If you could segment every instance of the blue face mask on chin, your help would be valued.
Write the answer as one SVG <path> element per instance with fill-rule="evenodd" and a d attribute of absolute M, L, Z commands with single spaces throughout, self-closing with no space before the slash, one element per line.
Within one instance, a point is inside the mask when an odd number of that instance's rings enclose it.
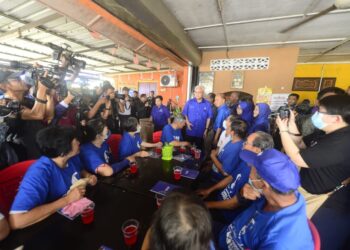
<path fill-rule="evenodd" d="M 322 120 L 323 114 L 318 112 L 319 111 L 315 112 L 311 118 L 311 120 L 313 124 L 316 128 L 321 129 L 321 130 L 327 126 L 327 124 Z"/>

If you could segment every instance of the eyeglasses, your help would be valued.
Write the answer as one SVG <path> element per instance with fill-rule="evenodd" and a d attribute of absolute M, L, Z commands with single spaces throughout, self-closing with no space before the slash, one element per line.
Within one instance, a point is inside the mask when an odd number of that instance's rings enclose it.
<path fill-rule="evenodd" d="M 262 179 L 250 179 L 249 177 L 248 182 L 248 183 L 256 192 L 261 193 L 262 193 L 262 189 L 260 188 L 254 187 L 256 186 L 252 183 L 258 181 L 262 181 Z"/>

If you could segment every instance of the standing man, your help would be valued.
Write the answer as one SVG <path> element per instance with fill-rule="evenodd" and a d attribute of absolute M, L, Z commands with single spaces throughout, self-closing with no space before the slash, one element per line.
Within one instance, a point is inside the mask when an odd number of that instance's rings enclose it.
<path fill-rule="evenodd" d="M 157 131 L 162 130 L 165 125 L 170 124 L 170 113 L 167 107 L 162 104 L 163 98 L 162 96 L 157 96 L 155 99 L 155 106 L 153 106 L 151 113 L 151 121 L 153 121 L 154 125 L 154 131 Z"/>
<path fill-rule="evenodd" d="M 186 102 L 183 112 L 184 117 L 185 115 L 187 128 L 186 131 L 186 141 L 193 143 L 195 143 L 197 147 L 202 148 L 203 140 L 207 135 L 210 122 L 213 116 L 210 102 L 203 98 L 204 94 L 204 86 L 196 86 L 194 92 L 194 98 Z"/>
<path fill-rule="evenodd" d="M 237 111 L 236 111 L 238 106 L 240 97 L 238 92 L 234 91 L 233 91 L 228 98 L 227 105 L 228 103 L 228 106 L 231 110 L 231 114 L 236 115 L 237 115 Z"/>
<path fill-rule="evenodd" d="M 215 98 L 215 102 L 214 103 L 217 108 L 217 115 L 213 126 L 214 134 L 215 132 L 213 144 L 216 145 L 217 145 L 221 132 L 224 130 L 223 125 L 223 123 L 229 115 L 230 115 L 231 111 L 227 105 L 225 103 L 225 98 L 224 94 L 217 94 Z"/>
<path fill-rule="evenodd" d="M 149 96 L 147 99 L 148 102 L 150 107 L 152 108 L 155 104 L 155 93 L 152 89 L 152 91 L 150 91 Z"/>

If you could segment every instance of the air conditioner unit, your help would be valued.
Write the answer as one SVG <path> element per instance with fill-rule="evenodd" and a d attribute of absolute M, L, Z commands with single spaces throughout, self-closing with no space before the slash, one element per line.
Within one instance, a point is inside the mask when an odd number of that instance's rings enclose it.
<path fill-rule="evenodd" d="M 160 85 L 162 87 L 175 87 L 177 86 L 177 82 L 176 75 L 163 75 L 161 76 Z"/>

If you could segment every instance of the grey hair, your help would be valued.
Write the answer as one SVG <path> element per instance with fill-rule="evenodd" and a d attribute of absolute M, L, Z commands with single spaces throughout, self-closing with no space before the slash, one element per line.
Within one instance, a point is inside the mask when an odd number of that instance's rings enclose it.
<path fill-rule="evenodd" d="M 198 90 L 199 89 L 203 91 L 204 94 L 205 90 L 204 86 L 200 85 L 197 85 L 194 90 Z"/>
<path fill-rule="evenodd" d="M 274 148 L 274 142 L 272 137 L 270 134 L 260 131 L 258 131 L 254 133 L 257 135 L 253 142 L 253 146 L 258 148 L 262 150 L 263 151 L 265 150 Z"/>
<path fill-rule="evenodd" d="M 178 114 L 173 117 L 173 122 L 180 122 L 178 123 L 183 122 L 185 121 L 185 117 L 181 114 Z"/>

